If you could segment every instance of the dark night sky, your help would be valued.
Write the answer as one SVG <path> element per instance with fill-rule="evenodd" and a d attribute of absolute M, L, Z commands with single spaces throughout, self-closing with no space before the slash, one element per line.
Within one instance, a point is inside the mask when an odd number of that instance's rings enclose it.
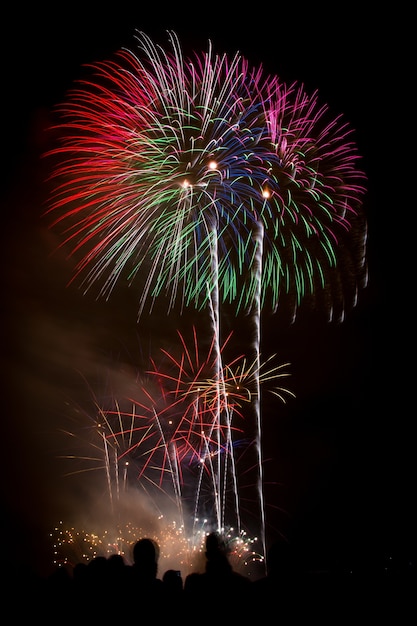
<path fill-rule="evenodd" d="M 367 16 L 350 5 L 347 15 L 332 16 L 312 5 L 308 12 L 294 7 L 243 16 L 231 10 L 206 11 L 202 20 L 192 5 L 181 8 L 181 16 L 165 17 L 163 9 L 145 14 L 121 1 L 107 13 L 72 9 L 68 14 L 31 9 L 3 20 L 2 117 L 3 286 L 2 291 L 4 408 L 2 430 L 2 495 L 4 530 L 11 538 L 6 541 L 13 557 L 25 558 L 25 549 L 34 550 L 34 562 L 43 567 L 47 548 L 43 543 L 50 526 L 78 500 L 80 486 L 63 478 L 55 441 L 64 399 L 82 393 L 77 369 L 92 377 L 109 367 L 131 376 L 126 355 L 138 339 L 135 321 L 135 294 L 130 291 L 117 301 L 99 302 L 64 287 L 72 269 L 61 259 L 48 256 L 53 242 L 40 216 L 45 196 L 45 165 L 39 156 L 45 148 L 44 130 L 51 108 L 62 99 L 84 63 L 105 59 L 121 46 L 133 47 L 134 29 L 142 30 L 166 44 L 165 30 L 175 29 L 185 50 L 205 50 L 210 38 L 216 51 L 242 55 L 288 82 L 302 82 L 310 92 L 317 89 L 335 114 L 343 113 L 353 127 L 369 183 L 364 205 L 369 225 L 369 286 L 360 294 L 358 306 L 339 327 L 304 313 L 291 328 L 266 319 L 265 334 L 282 359 L 291 363 L 297 399 L 275 414 L 271 407 L 266 427 L 265 454 L 275 458 L 270 477 L 282 485 L 273 497 L 286 514 L 277 514 L 274 522 L 284 534 L 293 535 L 313 552 L 338 550 L 344 554 L 414 553 L 415 495 L 414 409 L 409 410 L 408 360 L 402 356 L 411 343 L 411 322 L 402 312 L 409 297 L 401 292 L 407 259 L 400 232 L 406 222 L 394 214 L 404 211 L 403 194 L 394 188 L 402 176 L 389 162 L 398 158 L 399 146 L 391 135 L 405 89 L 402 80 L 394 87 L 387 73 L 394 61 L 386 42 L 397 28 L 395 16 L 389 20 Z M 150 321 L 144 321 L 140 329 L 142 350 L 149 323 L 149 345 L 161 338 Z"/>

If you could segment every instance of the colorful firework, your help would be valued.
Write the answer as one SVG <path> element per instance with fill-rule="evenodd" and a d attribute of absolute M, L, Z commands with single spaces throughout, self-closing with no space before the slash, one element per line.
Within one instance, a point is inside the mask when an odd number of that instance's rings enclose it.
<path fill-rule="evenodd" d="M 77 258 L 76 275 L 86 290 L 98 284 L 101 295 L 108 296 L 118 282 L 131 284 L 136 278 L 141 287 L 139 313 L 159 296 L 168 296 L 170 310 L 177 305 L 205 308 L 216 290 L 222 303 L 233 303 L 237 311 L 251 309 L 257 299 L 277 310 L 283 298 L 295 312 L 304 299 L 322 298 L 330 316 L 355 303 L 357 288 L 366 281 L 365 246 L 366 226 L 361 212 L 365 175 L 358 167 L 359 158 L 349 125 L 320 104 L 317 91 L 309 96 L 302 86 L 283 84 L 277 76 L 265 75 L 262 68 L 251 67 L 238 53 L 232 59 L 214 54 L 210 44 L 207 53 L 184 59 L 176 34 L 169 33 L 171 51 L 165 51 L 142 32 L 137 34 L 138 54 L 127 50 L 120 51 L 114 60 L 93 64 L 93 74 L 70 92 L 67 102 L 59 108 L 62 144 L 48 153 L 59 159 L 51 178 L 57 182 L 48 212 L 54 216 L 53 226 L 62 226 L 66 245 Z M 261 253 L 260 275 L 254 258 Z"/>
<path fill-rule="evenodd" d="M 92 75 L 69 93 L 68 101 L 58 109 L 61 144 L 48 154 L 57 160 L 50 178 L 56 183 L 47 215 L 53 215 L 52 227 L 63 229 L 65 246 L 76 259 L 75 280 L 87 290 L 97 287 L 100 295 L 108 298 L 117 284 L 139 284 L 138 316 L 164 297 L 168 299 L 168 309 L 210 309 L 213 339 L 207 358 L 201 361 L 184 346 L 180 358 L 164 352 L 176 372 L 172 375 L 154 364 L 148 375 L 158 383 L 156 396 L 142 387 L 140 400 L 130 399 L 131 409 L 100 410 L 99 427 L 110 485 L 110 455 L 114 451 L 117 472 L 121 458 L 132 457 L 140 479 L 166 492 L 169 482 L 179 509 L 184 501 L 184 473 L 194 472 L 195 520 L 207 477 L 217 528 L 225 527 L 225 511 L 233 510 L 240 530 L 239 505 L 235 452 L 243 440 L 246 444 L 245 405 L 252 405 L 256 435 L 248 440 L 257 450 L 261 527 L 265 527 L 263 494 L 260 400 L 260 383 L 281 376 L 279 368 L 263 372 L 259 352 L 261 311 L 268 305 L 273 312 L 287 306 L 293 320 L 303 302 L 321 306 L 331 318 L 342 320 L 346 309 L 356 304 L 357 290 L 366 284 L 366 221 L 362 213 L 365 176 L 358 166 L 359 158 L 349 125 L 319 102 L 318 92 L 308 95 L 301 84 L 288 85 L 250 64 L 238 54 L 232 57 L 214 55 L 210 43 L 207 53 L 185 59 L 175 33 L 169 33 L 171 49 L 166 51 L 143 33 L 137 33 L 138 53 L 123 49 L 113 60 L 91 65 Z M 248 367 L 244 356 L 224 367 L 220 331 L 220 307 L 230 303 L 237 313 L 250 311 L 255 319 L 254 362 Z M 274 392 L 283 401 L 289 391 L 277 387 Z"/>
<path fill-rule="evenodd" d="M 245 355 L 239 355 L 223 365 L 219 363 L 214 341 L 207 347 L 206 354 L 199 345 L 195 329 L 193 329 L 193 341 L 189 346 L 179 331 L 180 351 L 161 350 L 163 364 L 159 365 L 152 359 L 147 381 L 138 383 L 135 396 L 127 398 L 111 398 L 110 405 L 105 406 L 95 399 L 95 412 L 88 417 L 94 436 L 89 440 L 97 456 L 87 456 L 84 460 L 96 463 L 95 467 L 105 469 L 111 502 L 118 501 L 120 492 L 126 492 L 133 477 L 151 500 L 162 502 L 162 495 L 175 507 L 179 524 L 189 527 L 191 518 L 191 537 L 195 534 L 194 526 L 199 519 L 209 519 L 219 529 L 231 524 L 241 533 L 238 464 L 242 458 L 250 458 L 256 437 L 253 421 L 254 403 L 260 385 L 267 386 L 267 390 L 284 402 L 295 394 L 277 383 L 288 375 L 287 364 L 271 365 L 274 355 L 259 366 L 257 360 L 249 363 Z M 221 348 L 220 355 L 224 357 L 232 332 Z"/>

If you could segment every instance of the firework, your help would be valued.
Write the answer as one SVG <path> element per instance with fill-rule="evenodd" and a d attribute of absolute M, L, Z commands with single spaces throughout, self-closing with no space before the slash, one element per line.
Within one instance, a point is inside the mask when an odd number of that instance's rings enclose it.
<path fill-rule="evenodd" d="M 292 321 L 303 302 L 323 309 L 331 319 L 343 319 L 345 310 L 356 304 L 357 290 L 366 284 L 366 221 L 362 213 L 365 179 L 350 125 L 321 103 L 317 91 L 309 95 L 301 84 L 285 84 L 276 76 L 266 74 L 262 67 L 253 67 L 240 55 L 215 55 L 210 42 L 206 53 L 185 57 L 175 33 L 169 33 L 170 49 L 165 50 L 139 31 L 136 51 L 122 50 L 111 60 L 93 64 L 57 111 L 60 143 L 47 154 L 55 160 L 50 177 L 54 188 L 47 212 L 52 227 L 63 232 L 62 245 L 76 261 L 72 280 L 109 298 L 116 286 L 136 284 L 139 293 L 138 316 L 165 298 L 168 309 L 210 311 L 212 340 L 206 354 L 201 357 L 195 332 L 191 349 L 180 334 L 180 355 L 164 350 L 164 366 L 153 360 L 139 394 L 109 408 L 99 407 L 95 427 L 100 438 L 96 448 L 102 449 L 110 493 L 114 487 L 110 468 L 114 466 L 119 486 L 120 463 L 128 461 L 124 476 L 134 468 L 142 488 L 170 494 L 183 519 L 183 503 L 193 501 L 193 524 L 207 515 L 218 530 L 230 525 L 241 532 L 239 482 L 236 469 L 240 454 L 255 449 L 263 549 L 265 553 L 262 459 L 261 385 L 285 375 L 282 369 L 261 361 L 260 317 L 263 309 L 290 311 Z M 227 361 L 220 331 L 221 307 L 230 305 L 236 314 L 249 313 L 255 329 L 252 343 L 253 361 L 241 355 Z M 277 386 L 272 391 L 282 402 L 292 393 Z"/>
<path fill-rule="evenodd" d="M 151 359 L 152 368 L 148 370 L 146 380 L 138 383 L 135 395 L 127 398 L 113 398 L 106 405 L 95 399 L 95 409 L 88 415 L 83 415 L 83 424 L 90 421 L 90 428 L 83 433 L 90 432 L 90 445 L 95 455 L 85 455 L 84 460 L 90 464 L 88 468 L 105 469 L 111 502 L 119 501 L 119 494 L 126 492 L 134 479 L 146 495 L 155 501 L 165 500 L 174 505 L 180 525 L 193 528 L 197 519 L 208 518 L 215 525 L 216 529 L 231 525 L 241 531 L 238 466 L 241 459 L 250 459 L 256 436 L 253 423 L 254 404 L 259 385 L 266 386 L 267 390 L 283 402 L 295 394 L 277 383 L 288 375 L 287 364 L 272 365 L 273 356 L 259 366 L 257 360 L 251 362 L 242 354 L 226 360 L 226 350 L 232 337 L 232 332 L 221 347 L 219 363 L 214 340 L 203 351 L 194 328 L 190 345 L 179 331 L 180 349 L 171 350 L 161 349 L 161 362 Z"/>
<path fill-rule="evenodd" d="M 364 253 L 366 226 L 361 212 L 365 175 L 358 167 L 359 158 L 350 127 L 340 116 L 332 117 L 315 92 L 309 96 L 302 86 L 286 84 L 250 64 L 240 56 L 215 55 L 210 44 L 206 53 L 185 59 L 176 35 L 169 32 L 171 48 L 167 52 L 143 33 L 137 33 L 137 51 L 121 50 L 113 60 L 91 65 L 92 74 L 71 91 L 65 104 L 59 107 L 61 144 L 49 154 L 59 159 L 51 175 L 56 184 L 48 211 L 54 226 L 63 229 L 64 244 L 77 259 L 75 276 L 87 291 L 97 284 L 100 295 L 108 297 L 116 284 L 138 282 L 140 293 L 139 314 L 158 297 L 167 296 L 169 310 L 175 305 L 205 308 L 216 290 L 222 303 L 232 303 L 236 311 L 252 309 L 257 298 L 275 311 L 283 299 L 295 311 L 303 301 L 320 297 L 330 315 L 355 303 L 357 288 L 367 280 Z M 261 254 L 260 275 L 255 258 Z"/>
<path fill-rule="evenodd" d="M 204 521 L 192 540 L 187 536 L 183 528 L 174 522 L 163 523 L 161 518 L 152 530 L 147 527 L 134 525 L 130 522 L 122 524 L 110 524 L 100 529 L 71 524 L 60 521 L 50 533 L 53 565 L 74 567 L 78 563 L 88 563 L 98 556 L 108 557 L 113 554 L 119 554 L 123 556 L 125 563 L 129 565 L 133 564 L 132 553 L 133 547 L 136 541 L 146 536 L 156 541 L 160 549 L 159 569 L 162 573 L 171 567 L 181 568 L 183 576 L 204 567 L 205 540 L 210 531 L 205 526 Z M 250 564 L 256 562 L 263 563 L 263 558 L 257 551 L 257 538 L 248 536 L 244 531 L 238 533 L 230 526 L 223 531 L 230 561 L 236 570 L 251 571 Z"/>

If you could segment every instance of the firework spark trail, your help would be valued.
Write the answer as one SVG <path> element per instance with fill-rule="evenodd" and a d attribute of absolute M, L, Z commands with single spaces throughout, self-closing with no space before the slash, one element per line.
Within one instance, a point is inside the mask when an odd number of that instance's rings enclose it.
<path fill-rule="evenodd" d="M 173 487 L 177 504 L 179 511 L 181 508 L 180 504 L 181 502 L 181 491 L 178 473 L 174 470 L 173 463 L 175 463 L 177 456 L 176 441 L 167 442 L 161 422 L 155 409 L 153 409 L 154 419 L 157 426 L 157 429 L 160 435 L 160 445 L 164 451 L 168 466 L 168 472 L 171 477 Z"/>
<path fill-rule="evenodd" d="M 260 376 L 256 376 L 256 383 L 255 408 L 255 415 L 257 426 L 257 441 L 258 463 L 258 486 L 260 502 L 261 528 L 263 551 L 266 555 L 265 514 L 265 508 L 263 486 L 263 461 L 262 438 L 261 401 Z M 258 287 L 255 298 L 257 305 L 255 313 L 255 332 L 254 343 L 256 358 L 256 366 L 258 372 L 260 368 L 260 352 L 259 348 L 261 344 L 260 319 L 261 311 L 261 305 L 260 301 L 261 297 L 262 258 L 263 232 L 262 223 L 259 226 L 258 245 L 254 269 L 257 279 L 256 283 Z"/>
<path fill-rule="evenodd" d="M 104 433 L 103 434 L 104 454 L 108 489 L 110 500 L 111 510 L 114 511 L 113 494 L 112 482 L 111 478 L 110 461 L 109 454 L 108 443 L 107 439 Z"/>
<path fill-rule="evenodd" d="M 217 388 L 217 394 L 216 421 L 220 426 L 223 415 L 225 420 L 226 432 L 225 452 L 223 466 L 221 451 L 222 443 L 220 439 L 220 429 L 218 429 L 217 482 L 218 503 L 217 528 L 219 532 L 224 526 L 226 503 L 225 495 L 227 490 L 228 465 L 230 462 L 237 521 L 237 525 L 240 532 L 240 517 L 237 479 L 232 441 L 231 414 L 227 396 L 222 357 L 222 351 L 220 347 L 220 339 L 221 335 L 218 284 L 218 252 L 217 244 L 218 234 L 215 229 L 212 234 L 212 267 L 212 289 L 208 288 L 210 292 L 209 303 L 210 314 L 212 321 L 212 325 L 215 349 L 215 376 Z M 223 486 L 220 485 L 223 480 Z"/>
<path fill-rule="evenodd" d="M 210 429 L 209 437 L 212 437 L 213 428 L 217 425 L 220 427 L 222 418 L 220 388 L 221 381 L 220 379 L 222 370 L 220 342 L 220 322 L 219 309 L 218 286 L 218 234 L 216 229 L 212 230 L 210 240 L 211 260 L 212 270 L 211 272 L 213 284 L 209 300 L 212 320 L 215 357 L 216 402 L 215 417 L 213 424 Z M 214 486 L 214 494 L 216 505 L 216 509 L 218 528 L 221 528 L 221 503 L 219 499 L 221 492 L 221 445 L 220 428 L 217 428 L 217 469 L 216 480 Z"/>

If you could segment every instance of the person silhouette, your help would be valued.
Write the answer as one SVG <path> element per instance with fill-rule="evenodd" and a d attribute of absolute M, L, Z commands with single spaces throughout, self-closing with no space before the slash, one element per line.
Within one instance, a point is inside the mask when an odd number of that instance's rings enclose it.
<path fill-rule="evenodd" d="M 155 600 L 163 596 L 165 588 L 161 579 L 157 577 L 158 571 L 158 564 L 160 552 L 158 544 L 151 538 L 145 537 L 136 541 L 133 547 L 132 555 L 133 557 L 133 563 L 130 567 L 130 588 L 135 595 L 148 599 Z"/>
<path fill-rule="evenodd" d="M 162 579 L 164 583 L 170 591 L 174 594 L 181 592 L 183 589 L 183 581 L 180 570 L 169 569 L 164 572 Z"/>
<path fill-rule="evenodd" d="M 206 560 L 204 573 L 194 572 L 187 575 L 184 582 L 184 596 L 186 600 L 186 605 L 190 604 L 194 609 L 201 605 L 202 599 L 209 602 L 213 602 L 224 620 L 233 619 L 241 624 L 252 621 L 252 580 L 234 570 L 229 560 L 226 545 L 221 535 L 216 532 L 212 532 L 206 536 L 205 547 L 205 554 Z M 213 616 L 208 614 L 202 618 L 206 619 L 206 623 L 212 623 Z"/>
<path fill-rule="evenodd" d="M 169 600 L 173 603 L 173 608 L 180 609 L 183 605 L 183 579 L 180 571 L 172 569 L 167 569 L 163 575 L 162 580 L 165 588 L 164 592 Z"/>
<path fill-rule="evenodd" d="M 108 584 L 111 585 L 114 590 L 123 593 L 128 574 L 128 569 L 125 562 L 124 557 L 120 554 L 114 553 L 109 555 L 107 559 L 107 574 Z"/>

